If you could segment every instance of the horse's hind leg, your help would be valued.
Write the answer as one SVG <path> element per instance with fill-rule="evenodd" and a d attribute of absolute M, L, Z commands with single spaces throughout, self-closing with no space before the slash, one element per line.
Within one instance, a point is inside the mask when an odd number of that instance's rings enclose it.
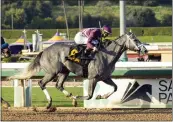
<path fill-rule="evenodd" d="M 48 92 L 46 88 L 46 84 L 52 80 L 54 79 L 55 75 L 56 74 L 47 74 L 49 73 L 45 74 L 45 75 L 42 80 L 38 82 L 38 84 L 43 91 L 48 101 L 48 104 L 47 109 L 49 109 L 51 107 L 52 103 L 52 99 Z"/>

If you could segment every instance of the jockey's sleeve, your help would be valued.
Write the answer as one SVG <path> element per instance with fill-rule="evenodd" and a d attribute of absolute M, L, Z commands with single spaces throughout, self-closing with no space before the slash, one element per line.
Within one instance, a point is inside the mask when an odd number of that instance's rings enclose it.
<path fill-rule="evenodd" d="M 93 49 L 94 47 L 91 43 L 91 42 L 93 39 L 97 39 L 101 37 L 101 31 L 99 29 L 91 31 L 90 35 L 89 35 L 87 43 L 87 47 Z"/>

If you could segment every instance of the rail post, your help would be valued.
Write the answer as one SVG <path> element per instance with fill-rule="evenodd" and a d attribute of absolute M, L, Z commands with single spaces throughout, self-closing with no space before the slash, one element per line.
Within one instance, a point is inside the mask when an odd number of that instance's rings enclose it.
<path fill-rule="evenodd" d="M 32 44 L 33 48 L 33 52 L 34 52 L 38 49 L 36 47 L 37 45 L 37 35 L 36 34 L 32 34 L 32 42 L 33 46 Z"/>
<path fill-rule="evenodd" d="M 12 82 L 14 82 L 14 107 L 30 107 L 32 103 L 32 81 L 31 79 L 27 80 L 23 79 L 16 79 Z M 21 81 L 21 85 L 19 85 L 19 80 Z M 26 82 L 28 82 L 28 84 L 26 87 Z"/>

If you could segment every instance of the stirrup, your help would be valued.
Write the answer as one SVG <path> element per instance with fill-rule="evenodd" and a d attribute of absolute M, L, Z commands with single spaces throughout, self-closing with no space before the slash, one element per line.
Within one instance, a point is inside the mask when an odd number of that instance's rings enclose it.
<path fill-rule="evenodd" d="M 81 57 L 81 59 L 90 60 L 94 60 L 96 58 L 90 55 L 87 56 Z"/>

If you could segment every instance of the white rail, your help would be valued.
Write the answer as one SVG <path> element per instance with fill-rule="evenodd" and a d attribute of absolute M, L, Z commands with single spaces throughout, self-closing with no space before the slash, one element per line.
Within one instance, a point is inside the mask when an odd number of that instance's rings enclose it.
<path fill-rule="evenodd" d="M 172 62 L 117 62 L 115 66 L 117 68 L 172 68 Z M 21 69 L 25 68 L 30 64 L 28 63 L 2 63 L 2 67 L 0 68 L 5 69 Z"/>
<path fill-rule="evenodd" d="M 115 67 L 118 68 L 172 68 L 172 62 L 120 62 L 116 63 Z"/>

